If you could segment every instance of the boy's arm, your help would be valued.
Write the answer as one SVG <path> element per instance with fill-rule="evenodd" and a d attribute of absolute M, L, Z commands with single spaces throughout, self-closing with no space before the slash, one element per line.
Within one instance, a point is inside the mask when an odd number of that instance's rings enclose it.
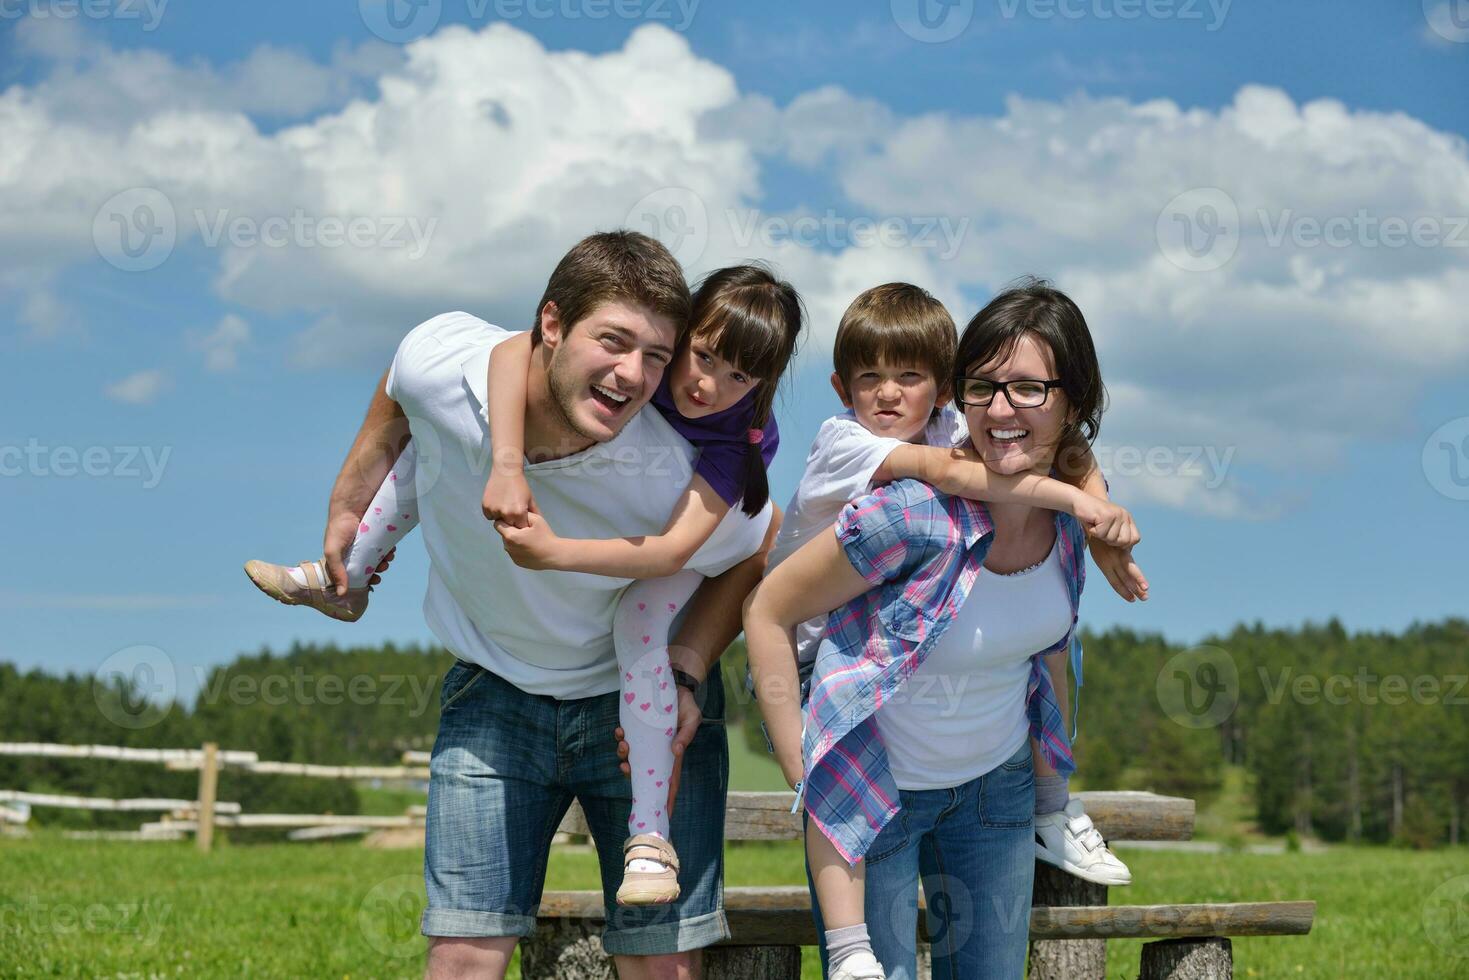
<path fill-rule="evenodd" d="M 661 578 L 681 570 L 714 532 L 730 508 L 702 476 L 696 476 L 684 493 L 661 534 L 609 539 L 572 539 L 558 537 L 540 515 L 531 516 L 526 529 L 500 527 L 507 551 L 517 564 L 527 568 L 578 572 L 636 579 Z"/>
<path fill-rule="evenodd" d="M 1133 558 L 1131 546 L 1115 545 L 1088 535 L 1087 544 L 1094 562 L 1120 597 L 1129 602 L 1148 600 L 1149 582 Z M 1058 469 L 1064 481 L 1077 487 L 1087 495 L 1103 501 L 1109 500 L 1107 484 L 1103 474 L 1088 446 L 1080 438 L 1064 443 L 1058 455 Z"/>
<path fill-rule="evenodd" d="M 482 510 L 488 520 L 505 522 L 515 527 L 528 527 L 527 514 L 536 510 L 523 470 L 525 452 L 524 439 L 528 376 L 533 350 L 529 332 L 516 335 L 500 343 L 492 350 L 488 369 L 487 396 L 490 433 L 493 456 L 491 471 L 482 500 Z"/>

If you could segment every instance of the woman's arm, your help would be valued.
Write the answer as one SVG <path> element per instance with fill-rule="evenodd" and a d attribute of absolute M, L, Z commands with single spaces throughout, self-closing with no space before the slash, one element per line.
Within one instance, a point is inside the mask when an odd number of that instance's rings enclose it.
<path fill-rule="evenodd" d="M 731 508 L 703 477 L 696 475 L 684 493 L 661 534 L 611 539 L 572 539 L 558 537 L 540 515 L 531 515 L 526 529 L 507 528 L 502 531 L 507 551 L 517 564 L 527 568 L 560 570 L 638 579 L 662 578 L 681 570 L 714 532 Z"/>
<path fill-rule="evenodd" d="M 525 455 L 524 428 L 528 378 L 533 349 L 529 332 L 516 335 L 498 344 L 491 353 L 487 384 L 488 413 L 493 457 L 491 471 L 482 500 L 482 509 L 487 519 L 523 528 L 529 525 L 527 515 L 536 509 L 523 469 Z"/>
<path fill-rule="evenodd" d="M 746 601 L 744 619 L 748 658 L 757 698 L 781 769 L 792 787 L 803 775 L 802 730 L 800 690 L 794 632 L 798 624 L 839 607 L 874 588 L 850 562 L 835 533 L 828 531 L 809 542 L 771 571 Z"/>

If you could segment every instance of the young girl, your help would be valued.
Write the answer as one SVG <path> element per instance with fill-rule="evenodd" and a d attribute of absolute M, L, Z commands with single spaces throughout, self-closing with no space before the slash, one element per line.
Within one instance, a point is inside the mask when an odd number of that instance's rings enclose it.
<path fill-rule="evenodd" d="M 804 316 L 796 290 L 760 266 L 744 265 L 711 272 L 695 293 L 690 323 L 651 403 L 699 451 L 694 476 L 661 535 L 609 540 L 571 540 L 557 537 L 536 511 L 523 471 L 525 386 L 533 346 L 529 333 L 501 342 L 490 356 L 488 411 L 494 460 L 484 499 L 485 516 L 496 521 L 508 551 L 523 566 L 639 579 L 625 591 L 613 621 L 614 644 L 622 678 L 620 720 L 629 748 L 633 795 L 623 883 L 617 895 L 620 904 L 659 904 L 678 898 L 677 856 L 668 838 L 672 740 L 677 724 L 677 686 L 667 649 L 672 620 L 700 584 L 700 574 L 682 568 L 737 503 L 748 516 L 758 514 L 768 500 L 767 468 L 779 445 L 772 409 L 776 385 L 793 355 Z M 252 561 L 245 571 L 262 591 L 284 603 L 309 605 L 335 618 L 354 622 L 367 607 L 368 581 L 386 555 L 416 523 L 415 458 L 411 444 L 402 454 L 370 506 L 347 558 L 348 593 L 338 597 L 321 562 L 306 562 L 294 569 Z M 660 465 L 657 458 L 631 464 Z"/>

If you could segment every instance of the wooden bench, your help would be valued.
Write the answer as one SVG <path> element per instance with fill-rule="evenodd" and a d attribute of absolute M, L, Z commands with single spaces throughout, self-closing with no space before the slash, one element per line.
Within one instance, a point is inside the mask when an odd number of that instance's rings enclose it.
<path fill-rule="evenodd" d="M 1154 940 L 1143 947 L 1140 980 L 1220 980 L 1232 977 L 1231 936 L 1305 935 L 1314 921 L 1314 901 L 1140 906 L 1108 906 L 1108 888 L 1081 880 L 1038 861 L 1029 928 L 1031 980 L 1103 980 L 1106 939 L 1135 938 Z M 799 980 L 801 947 L 818 944 L 806 886 L 726 887 L 723 899 L 732 937 L 705 951 L 706 980 Z M 599 891 L 546 892 L 539 909 L 537 934 L 521 944 L 524 980 L 615 980 L 615 970 L 599 944 L 607 914 Z M 1193 800 L 1132 792 L 1079 793 L 1099 831 L 1110 841 L 1162 841 L 1191 839 L 1194 821 Z M 793 793 L 729 793 L 725 837 L 731 841 L 799 840 L 802 833 L 800 815 L 789 813 Z M 587 830 L 579 808 L 573 807 L 559 829 L 564 833 L 585 834 Z M 927 928 L 919 915 L 920 977 L 927 977 Z"/>

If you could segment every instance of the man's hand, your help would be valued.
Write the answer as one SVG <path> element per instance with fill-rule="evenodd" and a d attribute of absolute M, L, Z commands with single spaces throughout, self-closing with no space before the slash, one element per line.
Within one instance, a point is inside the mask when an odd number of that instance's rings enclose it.
<path fill-rule="evenodd" d="M 1117 593 L 1128 602 L 1139 600 L 1147 601 L 1150 584 L 1133 558 L 1131 548 L 1114 547 L 1096 539 L 1090 539 L 1088 544 L 1093 560 Z"/>
<path fill-rule="evenodd" d="M 555 570 L 561 567 L 564 540 L 555 535 L 547 521 L 539 514 L 532 511 L 526 514 L 527 527 L 519 528 L 503 521 L 497 521 L 494 526 L 497 532 L 501 534 L 507 554 L 520 567 L 533 570 Z"/>
<path fill-rule="evenodd" d="M 358 535 L 361 522 L 359 516 L 344 512 L 330 516 L 324 539 L 324 557 L 329 577 L 338 596 L 344 596 L 348 590 L 348 573 L 345 563 L 345 555 Z M 385 572 L 396 554 L 395 547 L 381 560 L 369 582 L 369 587 L 380 583 L 381 579 L 377 573 Z"/>
<path fill-rule="evenodd" d="M 1140 541 L 1140 535 L 1130 513 L 1125 509 L 1108 501 L 1099 499 L 1082 492 L 1077 492 L 1074 513 L 1090 539 L 1117 548 L 1130 549 Z"/>
<path fill-rule="evenodd" d="M 696 735 L 702 719 L 702 712 L 692 692 L 684 687 L 678 687 L 678 726 L 673 737 L 672 750 L 674 757 L 673 769 L 669 781 L 669 792 L 666 809 L 671 813 L 678 788 L 684 751 Z M 618 741 L 618 755 L 622 772 L 630 778 L 631 772 L 628 760 L 630 751 L 623 728 L 619 726 L 614 731 L 614 736 Z"/>
<path fill-rule="evenodd" d="M 517 469 L 511 472 L 503 472 L 495 467 L 488 481 L 482 500 L 482 510 L 486 518 L 493 522 L 503 522 L 515 528 L 529 528 L 528 513 L 538 513 L 529 484 L 521 470 Z"/>

